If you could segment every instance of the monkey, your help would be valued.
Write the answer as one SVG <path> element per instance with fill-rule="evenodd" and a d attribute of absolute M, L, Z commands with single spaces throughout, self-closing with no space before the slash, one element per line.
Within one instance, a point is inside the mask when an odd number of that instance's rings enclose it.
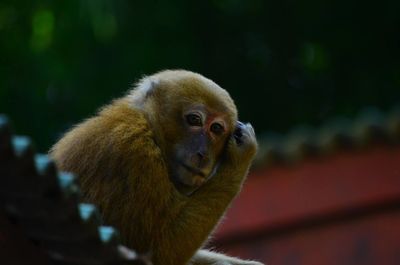
<path fill-rule="evenodd" d="M 97 114 L 75 126 L 69 131 L 50 149 L 49 153 L 60 170 L 72 172 L 79 177 L 84 200 L 98 205 L 104 222 L 119 229 L 123 243 L 141 253 L 149 253 L 153 265 L 209 265 L 213 264 L 228 265 L 263 265 L 258 262 L 238 259 L 203 248 L 228 207 L 241 188 L 257 150 L 257 140 L 252 126 L 238 121 L 237 108 L 229 93 L 211 80 L 199 74 L 185 70 L 165 70 L 143 78 L 124 96 L 113 101 L 99 110 Z"/>

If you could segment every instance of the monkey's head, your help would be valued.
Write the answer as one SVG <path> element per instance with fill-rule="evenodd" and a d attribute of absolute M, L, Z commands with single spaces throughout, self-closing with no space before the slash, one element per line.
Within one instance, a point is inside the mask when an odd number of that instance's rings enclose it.
<path fill-rule="evenodd" d="M 171 181 L 180 192 L 188 195 L 213 176 L 218 167 L 219 162 L 223 154 L 227 141 L 231 137 L 237 123 L 237 112 L 234 102 L 226 91 L 212 81 L 196 73 L 180 70 L 174 71 L 164 71 L 142 79 L 128 97 L 133 106 L 143 111 L 150 124 L 157 144 L 161 149 L 167 165 Z"/>

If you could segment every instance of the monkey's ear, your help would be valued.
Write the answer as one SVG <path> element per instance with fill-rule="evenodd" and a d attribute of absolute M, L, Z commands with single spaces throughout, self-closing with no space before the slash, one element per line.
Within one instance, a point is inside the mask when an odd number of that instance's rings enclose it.
<path fill-rule="evenodd" d="M 133 104 L 134 105 L 138 107 L 142 107 L 148 99 L 152 97 L 157 89 L 157 88 L 159 84 L 159 80 L 153 77 L 146 77 L 144 78 L 143 78 L 136 84 L 134 89 L 129 92 L 129 98 Z"/>

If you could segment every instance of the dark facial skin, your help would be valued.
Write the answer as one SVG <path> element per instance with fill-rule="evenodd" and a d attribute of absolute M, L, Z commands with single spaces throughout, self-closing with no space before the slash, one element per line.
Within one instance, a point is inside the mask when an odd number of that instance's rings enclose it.
<path fill-rule="evenodd" d="M 183 194 L 190 195 L 199 188 L 209 179 L 214 175 L 218 168 L 218 162 L 222 154 L 228 139 L 232 134 L 232 128 L 229 128 L 230 123 L 223 114 L 207 109 L 203 106 L 193 106 L 183 112 L 182 118 L 184 134 L 183 141 L 175 146 L 174 155 L 174 161 L 172 161 L 172 179 L 177 189 Z"/>

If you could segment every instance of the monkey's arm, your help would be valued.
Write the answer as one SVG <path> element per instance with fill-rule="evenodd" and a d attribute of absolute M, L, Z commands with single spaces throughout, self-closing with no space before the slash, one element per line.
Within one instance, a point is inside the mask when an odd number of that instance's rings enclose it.
<path fill-rule="evenodd" d="M 65 135 L 50 151 L 50 155 L 56 162 L 59 169 L 71 172 L 79 176 L 84 201 L 98 204 L 105 223 L 116 227 L 121 231 L 123 243 L 141 252 L 147 252 L 150 248 L 150 242 L 156 229 L 162 221 L 162 215 L 173 188 L 168 178 L 167 171 L 161 155 L 160 149 L 154 144 L 152 132 L 149 128 L 147 121 L 140 112 L 132 110 L 130 106 L 123 101 L 118 101 L 102 109 L 98 115 L 79 124 Z"/>
<path fill-rule="evenodd" d="M 215 176 L 191 196 L 186 198 L 185 204 L 181 205 L 175 217 L 167 223 L 160 237 L 154 242 L 153 251 L 153 262 L 157 265 L 161 264 L 168 265 L 182 265 L 187 263 L 198 249 L 203 245 L 210 233 L 214 228 L 234 197 L 240 189 L 256 150 L 256 141 L 254 133 L 250 125 L 244 130 L 240 145 L 233 136 L 228 145 L 226 156 L 222 162 Z M 200 257 L 205 256 L 205 252 L 200 252 Z"/>

